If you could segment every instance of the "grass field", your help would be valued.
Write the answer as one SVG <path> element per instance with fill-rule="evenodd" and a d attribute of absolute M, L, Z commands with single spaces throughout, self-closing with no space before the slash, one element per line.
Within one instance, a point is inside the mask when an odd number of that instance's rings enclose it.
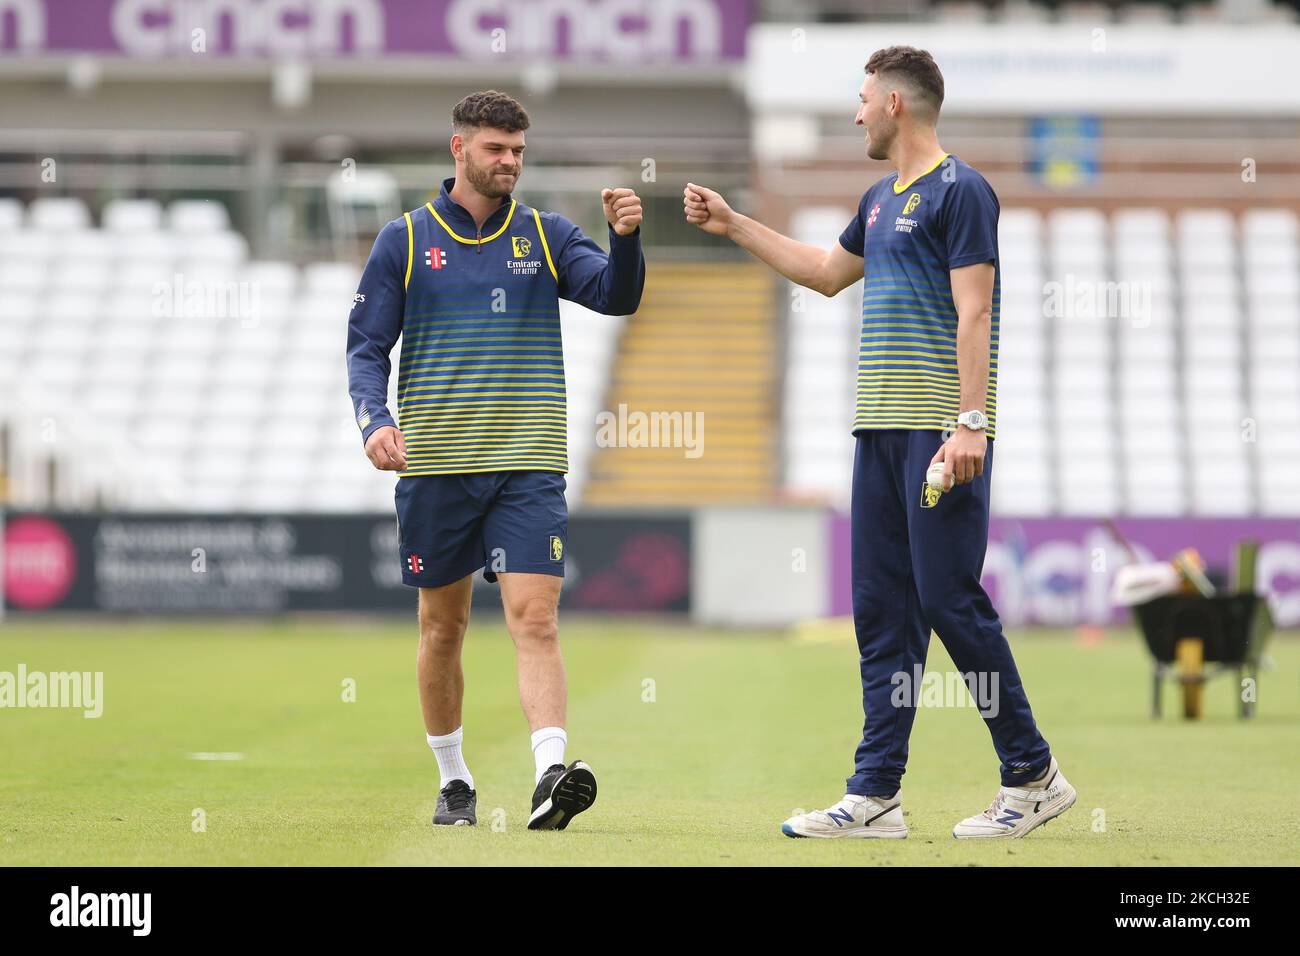
<path fill-rule="evenodd" d="M 1007 865 L 1296 864 L 1300 842 L 1300 697 L 1300 635 L 1276 635 L 1269 651 L 1276 667 L 1261 674 L 1259 716 L 1249 723 L 1234 719 L 1232 678 L 1222 677 L 1207 688 L 1207 717 L 1197 724 L 1149 718 L 1147 653 L 1132 633 L 1116 632 L 1093 644 L 1050 631 L 1015 634 L 1012 642 L 1041 727 L 1080 795 L 1074 810 L 1022 841 L 958 842 L 949 837 L 955 820 L 984 808 L 997 791 L 997 766 L 987 732 L 972 708 L 924 709 L 918 714 L 903 791 L 911 834 L 907 841 L 796 841 L 781 837 L 778 824 L 796 808 L 824 807 L 839 797 L 862 722 L 851 632 L 839 627 L 811 642 L 769 632 L 719 633 L 665 623 L 568 618 L 562 622 L 570 682 L 570 754 L 591 762 L 601 783 L 598 804 L 563 833 L 530 833 L 524 828 L 533 778 L 528 736 L 516 699 L 512 650 L 503 629 L 484 613 L 466 643 L 466 753 L 479 790 L 479 827 L 432 829 L 437 767 L 424 742 L 415 693 L 413 632 L 406 622 L 366 618 L 264 622 L 10 622 L 0 627 L 0 671 L 104 671 L 104 715 L 95 720 L 71 710 L 0 709 L 0 863 L 82 865 L 403 864 Z M 937 639 L 931 646 L 930 670 L 952 669 Z M 192 753 L 242 753 L 238 760 L 199 760 Z M 356 680 L 356 702 L 342 701 L 343 681 Z M 204 811 L 206 832 L 193 832 L 194 810 Z M 1178 710 L 1170 687 L 1166 714 Z"/>

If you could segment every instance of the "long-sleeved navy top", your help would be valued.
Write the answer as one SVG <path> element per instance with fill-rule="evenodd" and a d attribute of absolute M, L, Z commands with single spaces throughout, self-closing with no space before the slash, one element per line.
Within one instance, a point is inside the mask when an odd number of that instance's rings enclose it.
<path fill-rule="evenodd" d="M 446 179 L 437 199 L 387 224 L 376 239 L 351 308 L 347 346 L 349 389 L 363 443 L 376 428 L 398 424 L 409 452 L 403 476 L 517 470 L 567 471 L 567 417 L 558 299 L 565 298 L 607 315 L 631 315 L 639 304 L 646 274 L 639 233 L 621 237 L 610 227 L 608 254 L 564 216 L 539 211 L 509 199 L 478 228 L 469 212 L 448 195 L 455 180 Z M 403 342 L 399 364 L 397 422 L 387 409 L 390 353 L 401 334 Z"/>

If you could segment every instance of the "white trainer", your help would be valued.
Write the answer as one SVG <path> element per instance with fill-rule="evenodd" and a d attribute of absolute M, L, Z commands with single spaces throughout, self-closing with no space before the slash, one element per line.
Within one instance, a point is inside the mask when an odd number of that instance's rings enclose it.
<path fill-rule="evenodd" d="M 963 820 L 954 827 L 953 834 L 954 838 L 1021 838 L 1036 828 L 1059 816 L 1073 806 L 1077 798 L 1076 790 L 1059 770 L 1056 759 L 1052 758 L 1049 768 L 1040 785 L 1032 788 L 1001 787 L 993 803 L 983 812 Z"/>
<path fill-rule="evenodd" d="M 782 824 L 781 830 L 786 836 L 794 838 L 871 838 L 902 839 L 907 837 L 908 829 L 904 821 L 899 792 L 889 799 L 847 794 L 835 805 L 825 810 L 817 810 L 791 817 Z"/>

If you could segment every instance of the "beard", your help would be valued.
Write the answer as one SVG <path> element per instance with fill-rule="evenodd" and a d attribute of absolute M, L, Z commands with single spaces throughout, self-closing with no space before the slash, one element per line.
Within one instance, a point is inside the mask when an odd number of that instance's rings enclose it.
<path fill-rule="evenodd" d="M 472 187 L 483 196 L 493 199 L 503 198 L 510 195 L 517 180 L 517 171 L 515 177 L 500 177 L 496 175 L 501 169 L 491 164 L 477 165 L 467 150 L 465 157 L 466 178 Z"/>
<path fill-rule="evenodd" d="M 887 120 L 883 120 L 878 128 L 874 131 L 869 130 L 867 153 L 868 157 L 873 160 L 887 160 L 889 156 L 889 151 L 896 136 L 897 126 Z"/>

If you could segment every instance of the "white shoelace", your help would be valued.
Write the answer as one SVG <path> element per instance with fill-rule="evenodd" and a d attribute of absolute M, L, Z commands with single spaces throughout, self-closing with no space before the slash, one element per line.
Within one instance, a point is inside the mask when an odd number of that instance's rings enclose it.
<path fill-rule="evenodd" d="M 1004 795 L 1001 790 L 993 802 L 983 814 L 988 820 L 993 820 L 1001 810 L 1004 804 Z"/>

